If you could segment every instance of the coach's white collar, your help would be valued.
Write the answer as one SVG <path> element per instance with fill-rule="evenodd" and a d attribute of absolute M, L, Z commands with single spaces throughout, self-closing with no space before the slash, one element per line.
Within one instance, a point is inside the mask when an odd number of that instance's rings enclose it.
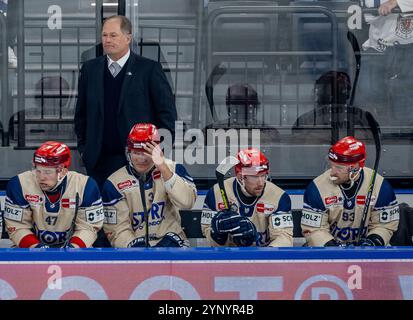
<path fill-rule="evenodd" d="M 122 57 L 120 59 L 116 61 L 120 66 L 122 69 L 123 67 L 126 63 L 130 55 L 130 48 L 127 53 Z M 113 60 L 108 56 L 107 55 L 108 61 L 108 67 L 115 61 Z"/>

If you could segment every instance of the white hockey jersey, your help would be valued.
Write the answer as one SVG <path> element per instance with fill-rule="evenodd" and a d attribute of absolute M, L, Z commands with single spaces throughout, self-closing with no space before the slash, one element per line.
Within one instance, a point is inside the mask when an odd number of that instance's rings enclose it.
<path fill-rule="evenodd" d="M 350 244 L 356 242 L 358 235 L 358 231 L 361 221 L 364 206 L 372 173 L 371 169 L 364 167 L 361 173 L 361 181 L 357 191 L 352 198 L 347 198 L 339 186 L 335 185 L 330 179 L 330 169 L 313 180 L 307 188 L 304 194 L 304 205 L 302 213 L 301 225 L 303 234 L 305 237 L 309 246 L 323 246 L 329 241 L 333 239 L 340 243 Z M 362 231 L 362 238 L 372 234 L 377 234 L 383 239 L 385 244 L 388 244 L 393 233 L 398 228 L 399 216 L 399 209 L 394 192 L 390 184 L 379 175 L 377 175 L 367 216 L 365 225 Z"/>
<path fill-rule="evenodd" d="M 148 211 L 149 237 L 151 247 L 156 245 L 167 232 L 173 232 L 179 235 L 183 239 L 187 239 L 181 226 L 180 209 L 191 209 L 195 203 L 197 191 L 193 180 L 184 167 L 170 160 L 165 160 L 166 164 L 176 176 L 175 181 L 172 187 L 166 186 L 159 171 L 155 169 L 144 184 L 145 191 L 146 207 Z M 113 247 L 127 247 L 130 242 L 136 238 L 145 236 L 146 226 L 138 179 L 133 174 L 128 165 L 120 169 L 111 175 L 105 183 L 103 188 L 102 195 L 104 206 L 105 215 L 104 230 L 107 237 Z"/>
<path fill-rule="evenodd" d="M 97 238 L 97 232 L 102 228 L 104 216 L 102 202 L 98 186 L 92 178 L 76 172 L 69 171 L 59 187 L 61 191 L 61 197 L 57 202 L 51 203 L 48 197 L 40 188 L 32 172 L 27 171 L 12 178 L 8 183 L 4 216 L 8 234 L 15 245 L 19 247 L 33 247 L 40 242 L 53 247 L 61 247 L 70 235 L 76 207 L 78 208 L 74 232 L 70 239 L 70 243 L 77 247 L 90 247 Z M 76 206 L 76 194 L 79 194 L 78 203 Z"/>
<path fill-rule="evenodd" d="M 364 50 L 372 48 L 380 52 L 385 51 L 387 47 L 401 44 L 401 45 L 413 43 L 413 15 L 394 14 L 390 14 L 386 16 L 374 16 L 370 14 L 365 15 L 366 22 L 370 25 L 369 34 L 369 38 L 362 46 Z M 398 4 L 402 12 L 409 12 L 413 11 L 413 0 L 397 0 Z"/>
<path fill-rule="evenodd" d="M 291 211 L 291 200 L 287 193 L 273 183 L 267 181 L 265 187 L 263 194 L 254 201 L 251 205 L 247 205 L 242 202 L 238 193 L 236 177 L 232 177 L 224 181 L 225 189 L 227 193 L 229 203 L 237 208 L 241 216 L 248 217 L 254 224 L 259 235 L 256 246 L 293 246 L 293 223 Z M 218 184 L 215 184 L 208 192 L 205 199 L 201 220 L 201 228 L 204 235 L 209 241 L 212 246 L 220 246 L 211 237 L 211 223 L 212 217 L 224 208 Z M 230 234 L 224 246 L 236 246 Z"/>

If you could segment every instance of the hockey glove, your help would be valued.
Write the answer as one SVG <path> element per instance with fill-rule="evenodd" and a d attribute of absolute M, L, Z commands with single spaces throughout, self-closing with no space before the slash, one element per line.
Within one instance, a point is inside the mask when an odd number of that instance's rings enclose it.
<path fill-rule="evenodd" d="M 244 218 L 242 218 L 237 211 L 223 210 L 225 211 L 220 211 L 212 218 L 211 222 L 211 226 L 214 230 L 216 232 L 222 234 L 224 234 L 238 230 L 240 227 L 239 223 Z"/>
<path fill-rule="evenodd" d="M 334 239 L 329 240 L 327 243 L 324 244 L 325 247 L 336 246 L 342 246 L 341 244 Z"/>
<path fill-rule="evenodd" d="M 146 247 L 146 242 L 144 237 L 141 237 L 137 238 L 133 240 L 129 243 L 127 247 L 129 248 L 142 247 Z"/>
<path fill-rule="evenodd" d="M 34 248 L 50 248 L 50 246 L 42 243 L 38 243 Z"/>
<path fill-rule="evenodd" d="M 375 234 L 371 234 L 366 238 L 362 238 L 359 243 L 358 245 L 361 246 L 384 246 L 384 241 L 381 236 Z"/>
<path fill-rule="evenodd" d="M 232 232 L 232 236 L 234 243 L 238 246 L 247 247 L 252 245 L 256 243 L 257 237 L 257 231 L 255 226 L 248 218 L 244 217 L 240 222 L 239 224 L 240 228 L 236 231 Z"/>
<path fill-rule="evenodd" d="M 154 246 L 157 247 L 180 247 L 184 246 L 184 240 L 181 239 L 178 234 L 171 232 L 169 232 L 164 235 L 164 237 Z"/>
<path fill-rule="evenodd" d="M 73 244 L 69 243 L 65 245 L 61 248 L 76 248 Z"/>
<path fill-rule="evenodd" d="M 214 241 L 220 245 L 224 245 L 226 242 L 228 237 L 228 233 L 235 231 L 239 229 L 239 223 L 242 218 L 237 212 L 228 210 L 220 211 L 211 219 L 211 237 Z"/>

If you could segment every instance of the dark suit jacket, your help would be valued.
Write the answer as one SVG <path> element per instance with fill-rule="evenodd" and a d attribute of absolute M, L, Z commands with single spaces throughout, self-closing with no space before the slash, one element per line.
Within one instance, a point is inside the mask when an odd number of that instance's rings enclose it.
<path fill-rule="evenodd" d="M 160 64 L 154 61 L 139 56 L 131 51 L 121 92 L 118 110 L 117 114 L 113 114 L 113 121 L 117 121 L 121 139 L 125 143 L 130 130 L 136 122 L 151 122 L 159 128 L 168 129 L 174 136 L 174 129 L 177 113 L 172 91 Z M 78 87 L 78 97 L 74 119 L 78 145 L 78 149 L 81 154 L 87 170 L 93 169 L 98 160 L 102 144 L 104 114 L 104 94 L 103 90 L 104 84 L 104 71 L 107 66 L 107 56 L 105 55 L 83 63 L 80 73 Z"/>

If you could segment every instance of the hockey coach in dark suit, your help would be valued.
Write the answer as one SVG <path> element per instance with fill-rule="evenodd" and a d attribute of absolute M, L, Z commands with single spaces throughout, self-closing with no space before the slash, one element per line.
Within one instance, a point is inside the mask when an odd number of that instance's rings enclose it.
<path fill-rule="evenodd" d="M 125 142 L 129 132 L 133 125 L 138 122 L 146 122 L 155 124 L 159 128 L 168 129 L 174 136 L 174 129 L 177 113 L 172 90 L 159 63 L 139 56 L 132 52 L 129 47 L 132 39 L 132 29 L 130 21 L 125 16 L 113 16 L 106 19 L 102 28 L 102 43 L 105 55 L 95 58 L 84 63 L 80 72 L 78 87 L 78 97 L 75 114 L 75 132 L 77 136 L 78 149 L 85 165 L 88 175 L 94 178 L 101 187 L 108 176 L 126 164 L 125 149 Z"/>

